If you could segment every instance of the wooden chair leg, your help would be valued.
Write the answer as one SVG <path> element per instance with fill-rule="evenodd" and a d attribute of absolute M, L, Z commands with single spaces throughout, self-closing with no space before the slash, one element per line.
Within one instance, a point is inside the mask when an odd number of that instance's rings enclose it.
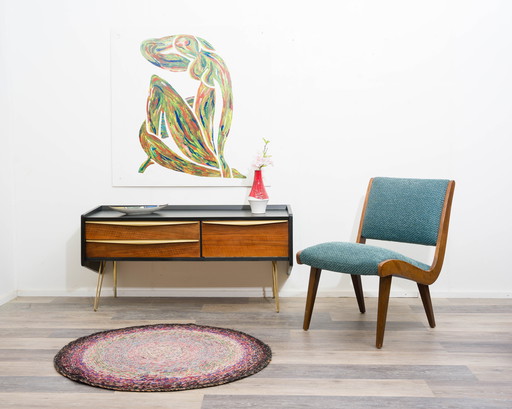
<path fill-rule="evenodd" d="M 392 276 L 380 277 L 379 290 L 378 308 L 377 321 L 376 348 L 382 348 L 384 336 L 389 300 L 391 284 L 392 280 Z"/>
<path fill-rule="evenodd" d="M 429 286 L 427 285 L 417 283 L 418 287 L 422 301 L 427 317 L 430 327 L 433 328 L 436 326 L 434 314 L 430 295 Z"/>
<path fill-rule="evenodd" d="M 303 328 L 306 332 L 309 329 L 311 318 L 316 297 L 319 282 L 322 270 L 317 268 L 311 267 L 307 298 L 306 303 L 305 314 L 304 319 Z"/>
<path fill-rule="evenodd" d="M 359 309 L 361 313 L 365 313 L 365 305 L 363 292 L 362 285 L 361 276 L 359 275 L 351 275 L 351 277 Z"/>

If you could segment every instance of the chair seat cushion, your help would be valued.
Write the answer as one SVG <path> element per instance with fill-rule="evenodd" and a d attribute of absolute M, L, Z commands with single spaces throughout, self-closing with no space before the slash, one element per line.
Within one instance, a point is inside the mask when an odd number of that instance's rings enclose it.
<path fill-rule="evenodd" d="M 383 261 L 391 259 L 396 259 L 404 261 L 424 270 L 428 270 L 430 266 L 403 255 L 394 251 L 374 246 L 363 244 L 344 242 L 327 242 L 309 247 L 303 250 L 300 254 L 300 261 L 304 264 L 320 269 L 356 275 L 378 275 L 378 265 Z"/>

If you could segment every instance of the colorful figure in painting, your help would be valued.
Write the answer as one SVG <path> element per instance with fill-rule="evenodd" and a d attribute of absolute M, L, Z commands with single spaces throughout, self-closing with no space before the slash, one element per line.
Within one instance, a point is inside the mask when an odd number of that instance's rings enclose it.
<path fill-rule="evenodd" d="M 138 168 L 141 173 L 150 165 L 155 163 L 172 170 L 203 177 L 245 178 L 241 173 L 229 166 L 224 156 L 225 146 L 231 125 L 233 112 L 233 99 L 230 75 L 225 63 L 208 42 L 201 38 L 190 35 L 174 35 L 161 38 L 145 40 L 141 45 L 141 53 L 151 63 L 170 72 L 189 72 L 191 78 L 199 82 L 196 95 L 184 99 L 168 82 L 156 75 L 151 78 L 146 110 L 146 119 L 140 129 L 139 137 L 141 145 L 149 158 Z M 163 140 L 168 137 L 172 138 L 180 151 L 179 154 L 170 149 Z"/>

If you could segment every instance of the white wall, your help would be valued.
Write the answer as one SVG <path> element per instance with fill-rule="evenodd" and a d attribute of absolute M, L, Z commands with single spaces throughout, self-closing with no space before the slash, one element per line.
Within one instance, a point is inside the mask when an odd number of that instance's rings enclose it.
<path fill-rule="evenodd" d="M 434 296 L 512 296 L 512 275 L 506 259 L 511 222 L 510 141 L 512 126 L 512 25 L 512 3 L 505 1 L 306 1 L 132 1 L 4 0 L 5 15 L 1 25 L 5 44 L 0 63 L 10 74 L 2 142 L 10 147 L 11 156 L 2 150 L 2 189 L 8 192 L 15 186 L 12 218 L 0 239 L 8 245 L 10 236 L 14 239 L 13 259 L 2 261 L 15 270 L 20 294 L 92 294 L 96 275 L 80 266 L 79 215 L 102 203 L 242 204 L 246 199 L 248 188 L 115 188 L 111 187 L 110 102 L 110 29 L 153 25 L 173 30 L 173 25 L 220 25 L 236 28 L 265 27 L 274 36 L 266 55 L 253 56 L 242 51 L 240 57 L 271 70 L 267 116 L 256 121 L 262 135 L 270 139 L 275 162 L 270 193 L 272 203 L 290 203 L 294 209 L 295 251 L 321 241 L 353 240 L 368 179 L 373 176 L 454 178 L 457 182 L 445 269 L 432 291 Z M 271 285 L 268 263 L 121 263 L 120 285 L 128 290 L 146 286 L 145 294 L 170 288 L 206 290 L 229 293 L 231 287 L 251 289 Z M 309 269 L 295 265 L 290 276 L 281 273 L 282 295 L 304 295 Z M 325 272 L 320 290 L 323 295 L 351 294 L 351 285 L 346 276 Z M 394 295 L 415 294 L 412 283 L 395 280 Z M 429 262 L 431 250 L 400 247 Z M 370 278 L 363 280 L 369 295 L 375 294 L 378 280 Z M 12 287 L 13 274 L 6 275 L 8 289 Z M 9 213 L 9 203 L 3 202 L 1 211 Z"/>
<path fill-rule="evenodd" d="M 9 73 L 6 66 L 3 62 L 7 57 L 5 52 L 6 46 L 5 41 L 6 35 L 5 12 L 4 4 L 0 1 L 0 122 L 2 125 L 0 129 L 0 140 L 1 144 L 0 153 L 0 186 L 1 190 L 0 197 L 0 213 L 1 217 L 0 230 L 0 304 L 14 298 L 16 294 L 16 275 L 14 267 L 13 244 L 14 236 L 13 221 L 13 200 L 14 190 L 12 149 L 10 123 L 9 82 Z"/>

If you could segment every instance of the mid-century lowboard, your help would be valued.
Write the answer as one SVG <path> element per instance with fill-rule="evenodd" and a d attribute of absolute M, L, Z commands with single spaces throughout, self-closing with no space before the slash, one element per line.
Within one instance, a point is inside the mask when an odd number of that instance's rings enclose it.
<path fill-rule="evenodd" d="M 154 213 L 139 215 L 129 215 L 113 210 L 108 206 L 102 205 L 86 213 L 81 216 L 81 265 L 99 272 L 94 307 L 94 311 L 98 309 L 106 262 L 113 261 L 114 296 L 117 297 L 117 261 L 235 261 L 246 260 L 251 261 L 268 260 L 272 262 L 272 287 L 275 300 L 276 311 L 279 311 L 277 261 L 286 259 L 291 267 L 293 260 L 293 225 L 292 212 L 289 205 L 269 205 L 265 214 L 252 214 L 249 206 L 215 205 L 193 206 L 168 206 Z"/>

